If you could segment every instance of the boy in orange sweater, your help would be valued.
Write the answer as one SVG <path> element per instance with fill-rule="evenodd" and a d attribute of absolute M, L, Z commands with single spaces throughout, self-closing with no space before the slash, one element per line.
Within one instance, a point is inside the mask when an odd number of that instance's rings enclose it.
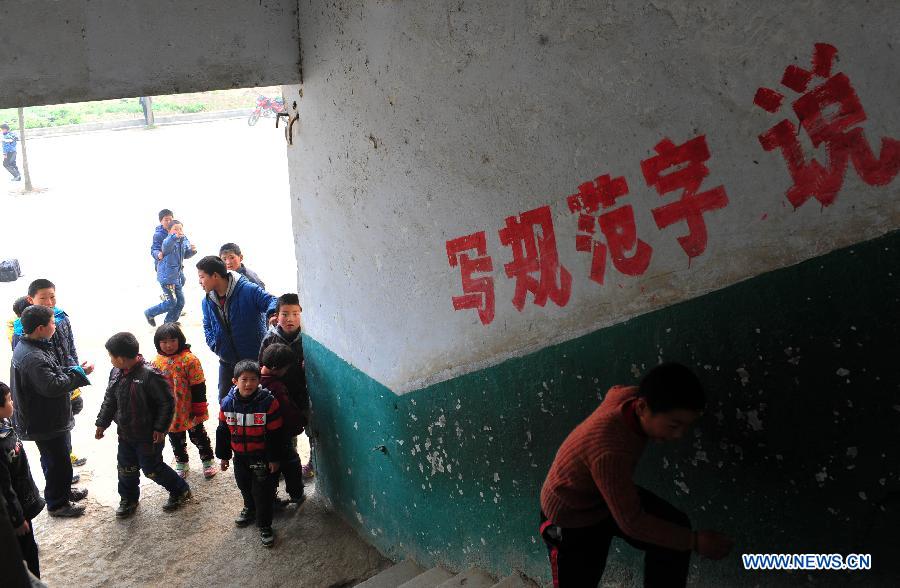
<path fill-rule="evenodd" d="M 710 559 L 722 559 L 731 550 L 732 540 L 714 530 L 693 531 L 686 515 L 660 497 L 634 484 L 632 477 L 648 440 L 677 441 L 701 415 L 706 403 L 705 393 L 698 378 L 684 365 L 671 363 L 657 366 L 644 376 L 639 387 L 612 387 L 596 410 L 570 433 L 558 451 L 541 491 L 541 535 L 548 548 L 555 588 L 597 586 L 604 571 L 610 543 L 614 535 L 645 552 L 644 586 L 686 586 L 692 550 Z"/>

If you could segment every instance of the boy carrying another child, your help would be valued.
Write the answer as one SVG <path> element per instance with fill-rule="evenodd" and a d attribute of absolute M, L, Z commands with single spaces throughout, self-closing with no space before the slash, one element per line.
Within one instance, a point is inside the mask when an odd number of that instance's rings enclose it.
<path fill-rule="evenodd" d="M 274 500 L 283 446 L 282 421 L 278 402 L 271 393 L 260 385 L 260 369 L 257 363 L 249 360 L 242 360 L 235 366 L 233 380 L 234 386 L 222 401 L 216 437 L 216 456 L 221 460 L 220 465 L 223 472 L 229 468 L 229 460 L 234 459 L 235 479 L 245 504 L 234 523 L 239 527 L 244 527 L 256 520 L 263 546 L 271 548 L 276 540 L 271 526 Z"/>
<path fill-rule="evenodd" d="M 172 391 L 163 376 L 149 365 L 140 354 L 138 341 L 132 333 L 121 332 L 112 336 L 105 344 L 113 367 L 102 405 L 97 417 L 95 439 L 101 439 L 113 420 L 117 423 L 118 441 L 118 491 L 120 495 L 120 504 L 115 513 L 117 517 L 123 518 L 134 514 L 140 494 L 139 481 L 140 472 L 167 490 L 170 496 L 162 508 L 166 511 L 174 511 L 192 497 L 189 486 L 176 472 L 163 461 L 162 455 L 165 439 L 174 415 L 174 399 Z"/>

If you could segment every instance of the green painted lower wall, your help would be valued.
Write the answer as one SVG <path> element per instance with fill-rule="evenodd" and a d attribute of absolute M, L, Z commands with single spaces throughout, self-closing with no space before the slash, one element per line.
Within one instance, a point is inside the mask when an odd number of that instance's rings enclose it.
<path fill-rule="evenodd" d="M 613 384 L 636 382 L 638 374 L 661 360 L 680 361 L 694 367 L 710 391 L 710 408 L 689 438 L 674 446 L 654 446 L 646 453 L 636 480 L 688 512 L 696 528 L 720 528 L 737 538 L 736 554 L 721 562 L 694 561 L 691 582 L 702 586 L 813 585 L 892 585 L 900 576 L 897 552 L 900 515 L 900 231 L 893 234 L 759 277 L 541 351 L 399 397 L 352 367 L 312 339 L 305 340 L 306 364 L 316 416 L 318 485 L 340 512 L 389 557 L 411 556 L 426 565 L 441 562 L 458 569 L 477 563 L 499 574 L 514 569 L 547 579 L 546 554 L 536 534 L 539 489 L 557 448 L 570 429 L 594 409 L 602 394 Z M 874 570 L 867 572 L 744 572 L 738 554 L 744 552 L 873 553 Z M 641 581 L 639 556 L 623 543 L 614 542 L 606 578 L 618 585 Z"/>

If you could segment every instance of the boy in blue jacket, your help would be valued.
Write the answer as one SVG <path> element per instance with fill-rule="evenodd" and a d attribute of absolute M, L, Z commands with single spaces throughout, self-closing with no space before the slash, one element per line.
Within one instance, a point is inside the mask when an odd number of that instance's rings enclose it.
<path fill-rule="evenodd" d="M 243 276 L 227 270 L 224 262 L 217 256 L 205 256 L 196 265 L 201 286 L 207 294 L 202 302 L 203 326 L 207 344 L 219 358 L 219 401 L 223 399 L 230 389 L 234 370 L 237 363 L 243 359 L 257 360 L 261 343 L 266 333 L 267 318 L 275 314 L 277 299 Z"/>
<path fill-rule="evenodd" d="M 177 322 L 185 305 L 185 301 L 182 288 L 185 282 L 183 271 L 184 260 L 193 256 L 196 252 L 196 248 L 184 234 L 183 225 L 179 220 L 173 220 L 168 235 L 161 244 L 161 257 L 157 265 L 157 279 L 163 291 L 164 296 L 162 302 L 146 310 L 143 315 L 151 326 L 156 326 L 155 317 L 161 314 L 166 313 L 164 323 Z"/>

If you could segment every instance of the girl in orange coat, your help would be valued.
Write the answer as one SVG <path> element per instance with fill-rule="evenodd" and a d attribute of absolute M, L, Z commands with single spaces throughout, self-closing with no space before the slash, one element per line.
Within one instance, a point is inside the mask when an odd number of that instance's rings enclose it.
<path fill-rule="evenodd" d="M 169 383 L 175 398 L 175 413 L 168 435 L 176 460 L 176 470 L 182 478 L 186 478 L 189 470 L 186 434 L 198 449 L 203 465 L 204 476 L 208 479 L 213 477 L 218 471 L 214 459 L 214 455 L 210 439 L 203 424 L 209 417 L 204 373 L 199 359 L 192 353 L 184 335 L 179 326 L 174 323 L 165 323 L 156 330 L 154 341 L 158 354 L 151 364 L 162 373 Z"/>

